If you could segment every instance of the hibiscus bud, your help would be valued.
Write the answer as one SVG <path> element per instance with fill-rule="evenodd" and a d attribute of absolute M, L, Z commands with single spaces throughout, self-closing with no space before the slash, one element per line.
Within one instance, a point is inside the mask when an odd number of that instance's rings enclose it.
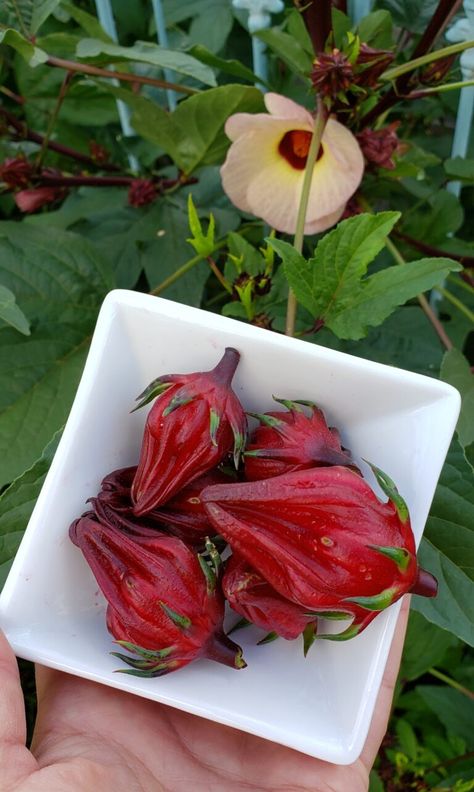
<path fill-rule="evenodd" d="M 21 211 L 25 213 L 34 213 L 44 206 L 66 197 L 68 192 L 65 188 L 59 187 L 49 187 L 45 186 L 22 190 L 14 195 L 14 199 L 16 204 Z"/>
<path fill-rule="evenodd" d="M 340 92 L 345 92 L 350 88 L 353 81 L 353 71 L 352 66 L 347 57 L 337 49 L 335 47 L 330 54 L 322 52 L 318 54 L 313 63 L 311 74 L 311 78 L 313 86 L 317 93 L 326 98 L 335 99 Z"/>
<path fill-rule="evenodd" d="M 215 467 L 233 450 L 236 467 L 246 439 L 246 418 L 240 402 L 230 387 L 240 356 L 234 348 L 227 348 L 219 364 L 211 371 L 180 375 L 167 375 L 154 380 L 140 397 L 139 408 L 158 396 L 147 418 L 138 469 L 132 485 L 132 496 L 135 514 L 140 515 L 155 509 L 173 497 L 178 491 L 209 470 Z"/>
<path fill-rule="evenodd" d="M 395 122 L 386 127 L 378 130 L 366 128 L 356 136 L 366 161 L 374 166 L 389 169 L 395 168 L 395 163 L 392 158 L 400 144 L 395 130 L 400 122 Z"/>
<path fill-rule="evenodd" d="M 445 79 L 449 73 L 458 55 L 456 52 L 455 54 L 439 59 L 428 64 L 420 71 L 418 79 L 422 85 L 431 86 L 437 85 Z"/>
<path fill-rule="evenodd" d="M 408 592 L 434 597 L 437 585 L 433 576 L 417 567 L 414 539 L 406 505 L 390 479 L 377 468 L 373 468 L 380 486 L 389 497 L 388 503 L 381 502 L 362 478 L 348 467 L 311 468 L 255 482 L 208 487 L 202 494 L 204 505 L 215 528 L 229 543 L 234 551 L 259 572 L 270 585 L 284 597 L 304 607 L 309 615 L 339 618 L 344 614 L 354 618 L 351 626 L 341 634 L 329 637 L 341 641 L 358 634 L 384 609 Z"/>
<path fill-rule="evenodd" d="M 140 207 L 153 202 L 156 198 L 158 193 L 157 192 L 156 184 L 150 179 L 134 179 L 130 185 L 128 195 L 128 201 L 131 206 Z"/>
<path fill-rule="evenodd" d="M 269 412 L 264 414 L 255 414 L 261 424 L 253 433 L 244 455 L 245 465 L 245 478 L 251 481 L 268 478 L 292 471 L 323 465 L 345 465 L 354 466 L 349 451 L 342 449 L 338 430 L 328 427 L 322 411 L 312 402 L 294 401 L 274 399 L 287 407 L 288 411 Z M 303 405 L 308 406 L 310 413 L 309 418 L 304 412 Z"/>
<path fill-rule="evenodd" d="M 359 53 L 356 62 L 356 74 L 353 81 L 359 86 L 375 88 L 379 85 L 379 79 L 381 75 L 391 64 L 395 56 L 394 52 L 387 50 L 378 50 L 371 47 L 364 43 L 361 43 Z"/>
<path fill-rule="evenodd" d="M 295 639 L 304 632 L 308 624 L 315 621 L 315 617 L 307 615 L 304 608 L 284 598 L 254 569 L 243 559 L 237 555 L 233 554 L 227 563 L 222 582 L 223 593 L 233 610 L 258 627 L 289 640 Z"/>
<path fill-rule="evenodd" d="M 107 601 L 107 627 L 119 644 L 131 654 L 112 653 L 132 668 L 123 672 L 146 677 L 159 676 L 179 668 L 198 658 L 212 659 L 234 668 L 244 668 L 241 649 L 223 633 L 224 599 L 216 583 L 216 575 L 204 556 L 198 556 L 177 538 L 160 535 L 153 537 L 144 536 L 130 537 L 106 525 L 102 525 L 93 518 L 86 516 L 74 522 L 70 529 L 71 540 L 81 549 Z"/>
<path fill-rule="evenodd" d="M 4 182 L 10 189 L 19 188 L 26 188 L 29 184 L 33 176 L 34 168 L 25 157 L 21 156 L 14 158 L 7 158 L 0 166 L 0 181 Z"/>

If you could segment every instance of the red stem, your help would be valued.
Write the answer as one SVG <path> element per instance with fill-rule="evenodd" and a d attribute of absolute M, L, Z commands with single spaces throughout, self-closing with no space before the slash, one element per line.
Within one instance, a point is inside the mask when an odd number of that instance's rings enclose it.
<path fill-rule="evenodd" d="M 474 257 L 457 254 L 445 251 L 418 240 L 400 232 L 396 231 L 392 233 L 399 239 L 405 242 L 412 247 L 431 256 L 443 257 L 447 257 L 459 262 L 466 268 L 470 268 L 474 267 Z"/>
<path fill-rule="evenodd" d="M 331 0 L 309 0 L 309 2 L 304 3 L 302 12 L 303 18 L 312 41 L 315 53 L 323 51 L 325 46 L 326 41 L 332 29 L 332 21 L 331 10 L 332 4 Z"/>
<path fill-rule="evenodd" d="M 420 57 L 428 52 L 441 34 L 460 5 L 463 0 L 440 0 L 436 10 L 426 30 L 412 54 L 411 59 Z M 407 90 L 413 74 L 416 69 L 400 76 L 395 82 L 395 86 L 389 89 L 381 98 L 372 110 L 367 113 L 360 121 L 360 128 L 370 125 L 381 115 L 402 99 Z"/>

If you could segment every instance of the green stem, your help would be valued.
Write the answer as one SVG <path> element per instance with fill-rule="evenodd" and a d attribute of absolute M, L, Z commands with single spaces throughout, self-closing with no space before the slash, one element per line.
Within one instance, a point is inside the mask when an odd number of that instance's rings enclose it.
<path fill-rule="evenodd" d="M 441 341 L 447 350 L 453 349 L 453 344 L 439 319 L 434 312 L 424 294 L 417 295 L 417 299 L 422 309 L 429 320 Z M 386 242 L 386 246 L 388 250 L 397 264 L 405 264 L 406 262 L 404 258 L 398 249 L 394 244 L 391 239 L 387 237 Z"/>
<path fill-rule="evenodd" d="M 206 259 L 206 256 L 197 254 L 186 262 L 160 284 L 149 293 L 156 296 L 157 296 L 172 285 L 200 262 Z M 212 253 L 226 246 L 226 240 L 220 240 L 215 246 Z"/>
<path fill-rule="evenodd" d="M 73 76 L 72 72 L 67 72 L 63 79 L 59 93 L 44 136 L 36 161 L 36 168 L 38 171 L 41 167 L 49 145 L 49 141 L 57 121 L 59 113 Z"/>
<path fill-rule="evenodd" d="M 396 79 L 402 75 L 414 70 L 431 62 L 438 60 L 474 47 L 474 40 L 454 44 L 426 54 L 395 67 L 388 70 L 381 75 L 381 79 L 388 82 Z"/>
<path fill-rule="evenodd" d="M 465 695 L 472 700 L 474 700 L 474 692 L 470 690 L 450 677 L 446 675 L 442 672 L 435 668 L 432 667 L 428 669 L 428 673 L 447 684 L 451 687 Z"/>
<path fill-rule="evenodd" d="M 456 278 L 452 275 L 448 275 L 447 280 L 451 283 L 457 287 L 460 287 L 467 291 L 471 296 L 474 295 L 474 288 L 463 280 L 462 278 Z"/>
<path fill-rule="evenodd" d="M 304 229 L 313 174 L 315 164 L 320 147 L 327 119 L 327 114 L 321 99 L 318 96 L 317 111 L 313 133 L 308 153 L 296 223 L 295 235 L 293 244 L 296 250 L 301 253 L 303 249 L 304 235 Z M 294 336 L 297 305 L 296 298 L 291 288 L 288 295 L 287 312 L 285 330 L 285 334 L 289 336 Z"/>
<path fill-rule="evenodd" d="M 444 298 L 453 304 L 462 313 L 472 322 L 474 323 L 474 313 L 460 300 L 448 290 L 438 285 L 437 290 Z"/>
<path fill-rule="evenodd" d="M 438 86 L 423 88 L 414 91 L 406 95 L 406 99 L 415 98 L 421 98 L 427 95 L 450 91 L 451 90 L 457 90 L 474 85 L 474 79 L 472 80 L 461 81 L 443 84 Z"/>

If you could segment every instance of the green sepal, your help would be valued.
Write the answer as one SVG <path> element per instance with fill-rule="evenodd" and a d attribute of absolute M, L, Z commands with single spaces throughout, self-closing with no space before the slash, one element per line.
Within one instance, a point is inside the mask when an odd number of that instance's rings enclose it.
<path fill-rule="evenodd" d="M 405 572 L 409 566 L 412 556 L 409 551 L 402 547 L 396 547 L 372 545 L 368 545 L 367 547 L 387 557 L 393 561 L 401 572 Z"/>
<path fill-rule="evenodd" d="M 182 629 L 187 629 L 191 626 L 192 622 L 189 618 L 178 613 L 161 601 L 159 604 L 168 617 L 172 620 L 174 624 Z"/>
<path fill-rule="evenodd" d="M 306 626 L 302 634 L 303 636 L 303 646 L 304 656 L 306 657 L 309 650 L 315 641 L 316 635 L 317 625 L 313 622 L 309 622 Z"/>
<path fill-rule="evenodd" d="M 213 541 L 208 537 L 206 537 L 205 544 L 206 552 L 211 562 L 216 576 L 219 576 L 222 568 L 222 560 L 219 552 Z"/>
<path fill-rule="evenodd" d="M 241 455 L 245 447 L 246 441 L 246 436 L 236 428 L 232 427 L 234 437 L 234 441 L 233 458 L 235 468 L 237 469 L 239 465 Z"/>
<path fill-rule="evenodd" d="M 252 622 L 247 619 L 243 617 L 241 619 L 237 621 L 227 633 L 227 635 L 229 635 L 236 631 L 245 627 L 251 626 Z"/>
<path fill-rule="evenodd" d="M 245 451 L 243 455 L 245 457 L 254 457 L 265 456 L 266 454 L 266 449 L 254 449 L 256 450 Z"/>
<path fill-rule="evenodd" d="M 116 669 L 114 673 L 121 673 L 138 677 L 145 678 L 153 678 L 161 676 L 166 674 L 170 672 L 173 668 L 173 664 L 163 663 L 147 670 L 143 669 L 134 669 L 130 668 L 126 669 Z"/>
<path fill-rule="evenodd" d="M 316 634 L 315 639 L 321 639 L 335 641 L 343 641 L 351 639 L 355 637 L 359 634 L 360 630 L 360 625 L 356 625 L 352 624 L 347 629 L 340 633 L 336 634 Z"/>
<path fill-rule="evenodd" d="M 257 645 L 262 645 L 273 642 L 274 641 L 279 637 L 277 633 L 275 631 L 271 631 L 263 638 L 257 642 Z"/>
<path fill-rule="evenodd" d="M 370 611 L 382 611 L 393 603 L 398 592 L 395 588 L 387 588 L 379 594 L 371 596 L 365 596 L 344 598 L 343 602 L 350 602 Z"/>
<path fill-rule="evenodd" d="M 313 612 L 308 612 L 304 614 L 305 616 L 323 618 L 329 620 L 347 620 L 353 617 L 351 613 L 339 611 L 317 611 Z"/>
<path fill-rule="evenodd" d="M 275 418 L 272 416 L 266 414 L 262 414 L 250 412 L 247 412 L 247 416 L 248 415 L 255 418 L 265 425 L 271 428 L 277 428 L 285 423 L 279 419 Z"/>
<path fill-rule="evenodd" d="M 203 234 L 202 225 L 195 207 L 191 194 L 188 195 L 188 220 L 191 232 L 193 236 L 185 240 L 192 245 L 198 255 L 206 258 L 214 252 L 216 246 L 215 237 L 215 223 L 214 216 L 210 213 L 208 226 L 206 234 Z"/>
<path fill-rule="evenodd" d="M 134 654 L 140 655 L 140 656 L 149 660 L 154 660 L 158 658 L 165 658 L 174 651 L 175 647 L 171 646 L 165 648 L 161 650 L 147 650 L 130 642 L 123 640 L 116 640 L 115 643 L 125 649 Z"/>
<path fill-rule="evenodd" d="M 219 414 L 215 410 L 211 408 L 210 411 L 210 435 L 212 444 L 217 448 L 217 433 L 220 423 L 220 418 Z"/>
<path fill-rule="evenodd" d="M 391 478 L 379 468 L 368 461 L 364 460 L 371 468 L 376 478 L 377 482 L 383 491 L 394 505 L 400 520 L 402 523 L 406 523 L 409 518 L 409 511 L 407 505 L 397 489 L 395 484 Z"/>
<path fill-rule="evenodd" d="M 176 394 L 171 400 L 168 405 L 162 413 L 163 417 L 167 416 L 171 413 L 178 408 L 183 406 L 189 403 L 194 400 L 195 396 L 188 396 L 183 392 Z"/>
<path fill-rule="evenodd" d="M 205 577 L 206 581 L 207 590 L 208 594 L 213 594 L 216 588 L 217 582 L 217 578 L 213 568 L 211 568 L 205 559 L 202 554 L 198 553 L 198 561 L 203 572 Z"/>
<path fill-rule="evenodd" d="M 312 401 L 302 400 L 292 400 L 279 398 L 274 395 L 272 395 L 273 400 L 289 409 L 289 410 L 303 413 L 302 406 L 307 406 L 312 408 L 316 408 L 316 405 Z"/>
<path fill-rule="evenodd" d="M 170 381 L 163 380 L 163 378 L 159 378 L 152 381 L 147 387 L 135 400 L 140 402 L 133 408 L 132 413 L 139 409 L 166 391 L 169 387 L 173 385 L 174 383 Z"/>

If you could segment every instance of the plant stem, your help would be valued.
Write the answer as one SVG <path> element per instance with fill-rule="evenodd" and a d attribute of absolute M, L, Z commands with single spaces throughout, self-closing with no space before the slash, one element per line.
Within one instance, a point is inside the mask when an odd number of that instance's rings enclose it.
<path fill-rule="evenodd" d="M 220 271 L 216 263 L 210 254 L 206 259 L 212 271 L 216 277 L 219 282 L 228 293 L 232 295 L 232 288 L 231 286 Z"/>
<path fill-rule="evenodd" d="M 458 254 L 447 252 L 418 240 L 398 231 L 393 232 L 393 234 L 396 238 L 403 241 L 407 244 L 415 249 L 419 250 L 432 256 L 447 257 L 459 262 L 468 268 L 474 267 L 474 257 L 466 256 Z"/>
<path fill-rule="evenodd" d="M 62 104 L 64 100 L 71 81 L 73 76 L 72 72 L 67 72 L 63 79 L 59 93 L 44 137 L 36 161 L 36 170 L 40 170 L 45 156 L 48 149 L 49 140 L 54 130 Z"/>
<path fill-rule="evenodd" d="M 98 163 L 92 158 L 84 154 L 69 147 L 48 139 L 47 144 L 47 148 L 62 155 L 80 162 L 88 167 L 92 167 L 111 172 L 115 172 L 120 170 L 119 166 L 109 163 Z M 30 129 L 13 114 L 1 107 L 0 108 L 0 114 L 14 130 L 17 138 L 37 143 L 40 145 L 44 142 L 44 136 Z"/>
<path fill-rule="evenodd" d="M 457 279 L 451 275 L 448 275 L 447 280 L 454 285 L 461 288 L 465 290 L 472 296 L 474 296 L 474 287 L 470 283 L 466 282 L 461 278 Z"/>
<path fill-rule="evenodd" d="M 472 322 L 474 323 L 474 314 L 465 304 L 449 291 L 443 287 L 439 286 L 438 285 L 437 290 L 443 297 L 454 305 L 462 313 Z"/>
<path fill-rule="evenodd" d="M 320 147 L 327 119 L 327 113 L 320 97 L 318 95 L 317 106 L 317 114 L 315 120 L 313 133 L 308 153 L 304 175 L 299 207 L 297 216 L 295 233 L 293 245 L 298 252 L 302 253 L 304 238 L 304 229 L 315 163 Z M 297 305 L 296 297 L 290 287 L 288 298 L 285 330 L 285 334 L 289 336 L 294 336 Z"/>
<path fill-rule="evenodd" d="M 205 260 L 206 257 L 199 254 L 197 254 L 186 262 L 154 289 L 150 291 L 150 294 L 157 296 L 172 285 L 196 265 L 201 261 Z M 216 243 L 213 252 L 225 247 L 226 243 L 225 239 Z"/>
<path fill-rule="evenodd" d="M 474 47 L 474 41 L 470 40 L 457 43 L 423 55 L 413 59 L 405 63 L 392 68 L 383 73 L 380 78 L 386 81 L 392 81 L 417 69 L 434 61 L 438 60 Z"/>
<path fill-rule="evenodd" d="M 85 74 L 139 84 L 145 84 L 163 88 L 169 88 L 182 93 L 190 95 L 199 93 L 199 90 L 182 85 L 152 78 L 137 74 L 131 74 L 127 72 L 113 71 L 86 64 L 54 57 L 49 57 L 46 63 L 51 66 L 61 68 L 71 72 L 75 72 Z"/>
<path fill-rule="evenodd" d="M 446 675 L 442 672 L 435 668 L 432 667 L 428 669 L 428 673 L 440 680 L 444 682 L 451 687 L 465 695 L 472 700 L 474 700 L 474 692 L 470 690 L 450 677 Z"/>
<path fill-rule="evenodd" d="M 332 27 L 331 0 L 310 0 L 303 3 L 302 16 L 311 39 L 315 53 L 323 51 L 327 39 L 331 31 Z"/>
<path fill-rule="evenodd" d="M 423 88 L 415 90 L 404 96 L 405 99 L 415 99 L 422 98 L 428 95 L 446 92 L 453 90 L 459 90 L 474 85 L 474 80 L 466 80 L 450 83 L 442 84 L 438 86 Z"/>
<path fill-rule="evenodd" d="M 422 309 L 429 320 L 441 341 L 447 350 L 453 349 L 453 344 L 439 319 L 434 312 L 424 294 L 418 294 L 417 299 Z M 387 237 L 386 242 L 386 246 L 397 264 L 402 264 L 406 263 L 400 252 L 393 243 L 390 238 Z"/>

